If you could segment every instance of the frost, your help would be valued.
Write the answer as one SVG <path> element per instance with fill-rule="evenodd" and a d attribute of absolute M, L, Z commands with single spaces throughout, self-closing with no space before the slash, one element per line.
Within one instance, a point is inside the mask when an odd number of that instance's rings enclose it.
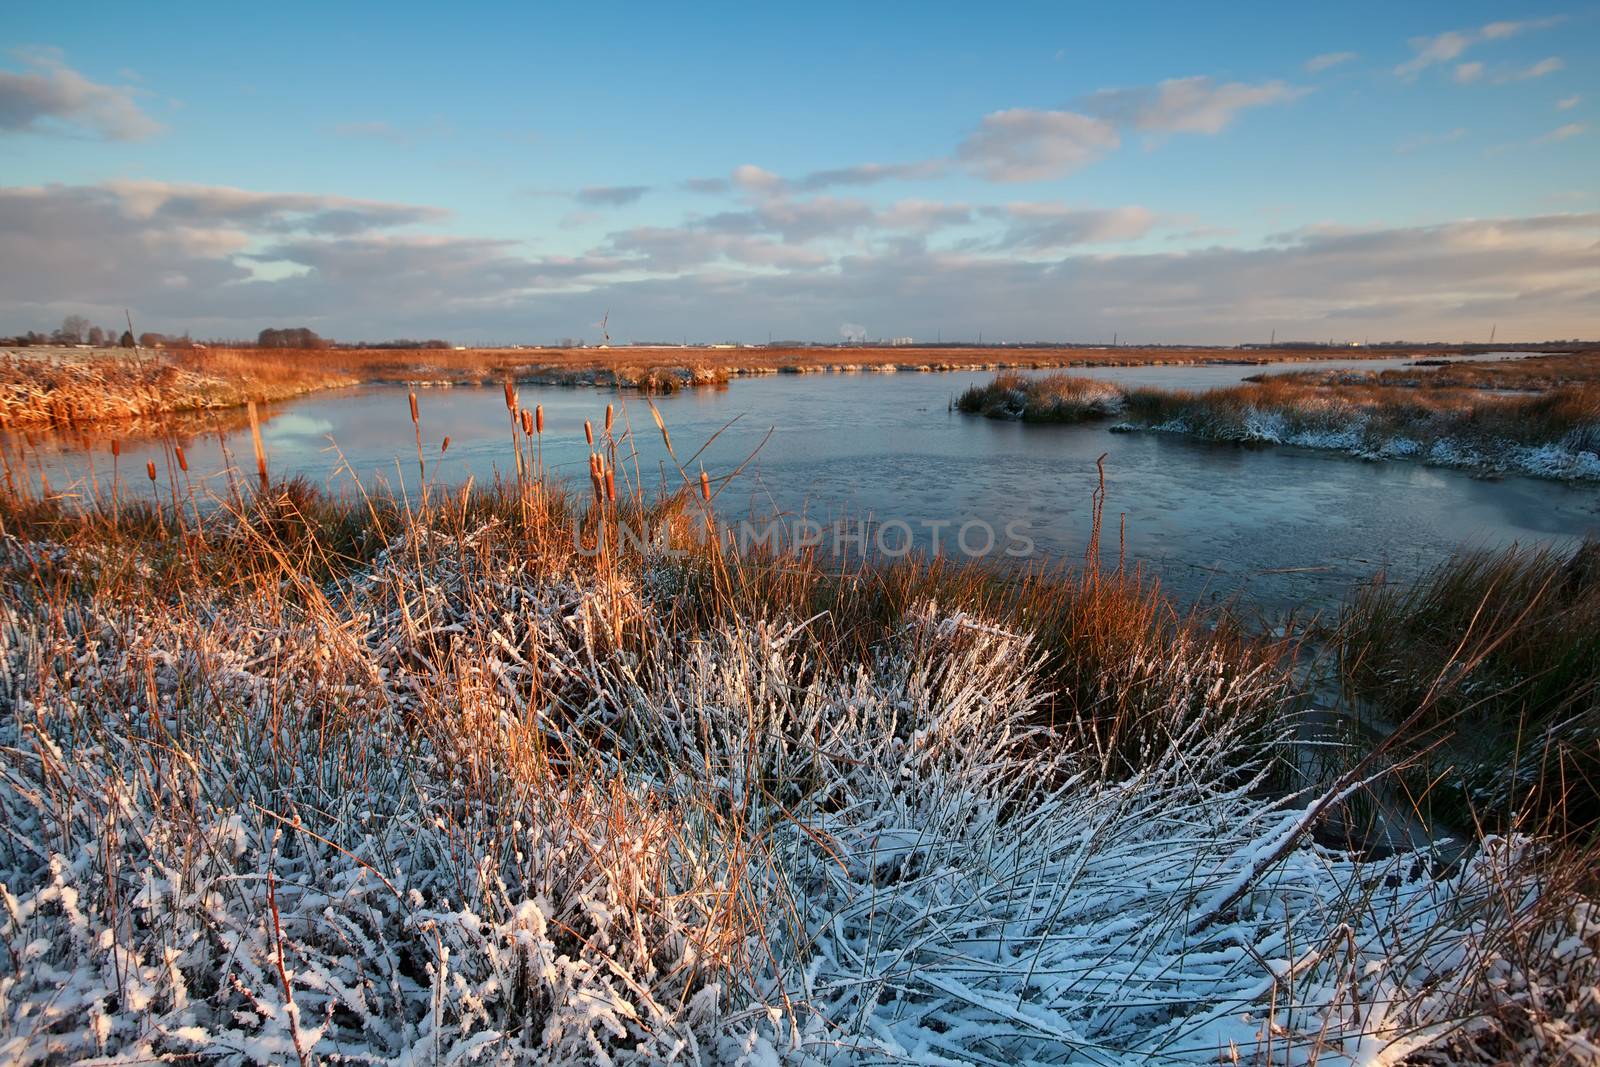
<path fill-rule="evenodd" d="M 198 594 L 180 609 L 80 597 L 65 612 L 24 592 L 0 602 L 0 693 L 11 695 L 0 731 L 0 1061 L 190 1058 L 221 1062 L 586 1062 L 1213 1062 L 1237 1048 L 1242 1062 L 1372 1061 L 1427 1054 L 1442 1041 L 1496 1040 L 1496 1022 L 1474 1008 L 1489 998 L 1530 1019 L 1524 1040 L 1583 1059 L 1594 1046 L 1600 915 L 1590 904 L 1522 933 L 1550 968 L 1526 974 L 1498 950 L 1503 930 L 1538 898 L 1523 840 L 1490 840 L 1447 876 L 1423 853 L 1366 862 L 1316 845 L 1304 834 L 1305 798 L 1274 799 L 1262 788 L 1285 738 L 1232 710 L 1271 679 L 1233 670 L 1197 643 L 1103 680 L 1108 699 L 1135 684 L 1156 694 L 1135 767 L 1117 771 L 1073 722 L 1043 728 L 1032 640 L 975 616 L 924 605 L 862 663 L 821 656 L 798 619 L 745 618 L 690 632 L 672 629 L 678 582 L 667 572 L 605 585 L 497 550 L 491 527 L 454 537 L 405 536 L 365 572 L 300 608 L 252 591 Z"/>

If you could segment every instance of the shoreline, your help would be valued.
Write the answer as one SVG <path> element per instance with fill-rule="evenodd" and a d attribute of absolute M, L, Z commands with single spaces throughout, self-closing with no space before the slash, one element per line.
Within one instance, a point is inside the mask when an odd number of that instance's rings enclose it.
<path fill-rule="evenodd" d="M 1114 433 L 1157 432 L 1219 443 L 1300 447 L 1367 460 L 1408 460 L 1485 476 L 1516 474 L 1570 484 L 1600 482 L 1600 386 L 1585 378 L 1541 391 L 1499 395 L 1486 386 L 1377 385 L 1369 381 L 1320 383 L 1289 374 L 1202 392 L 1125 387 L 1093 379 L 1059 375 L 1031 378 L 1001 374 L 987 384 L 972 387 L 955 402 L 955 410 L 992 419 L 1063 424 L 1117 420 L 1107 428 Z"/>
<path fill-rule="evenodd" d="M 416 388 L 493 385 L 509 380 L 526 386 L 639 388 L 647 393 L 721 387 L 734 378 L 776 375 L 935 373 L 1148 366 L 1241 366 L 1464 355 L 1484 351 L 1483 346 L 1328 348 L 1212 348 L 1181 346 L 1023 348 L 997 345 L 948 347 L 504 349 L 432 350 L 340 349 L 299 350 L 241 349 L 82 350 L 53 347 L 8 348 L 0 352 L 0 429 L 34 429 L 153 418 L 190 411 L 218 411 L 242 406 L 249 400 L 278 402 L 350 385 L 393 384 Z M 103 393 L 143 393 L 138 411 L 109 403 Z M 1527 351 L 1578 351 L 1587 346 L 1530 346 Z M 103 380 L 108 369 L 123 374 L 113 389 Z M 39 388 L 38 376 L 53 376 L 67 380 Z M 189 376 L 183 392 L 170 380 Z"/>

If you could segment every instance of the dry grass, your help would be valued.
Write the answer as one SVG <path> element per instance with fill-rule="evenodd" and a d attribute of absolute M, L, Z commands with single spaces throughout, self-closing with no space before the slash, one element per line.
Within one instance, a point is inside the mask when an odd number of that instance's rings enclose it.
<path fill-rule="evenodd" d="M 1499 361 L 1471 362 L 1453 362 L 1438 366 L 1372 371 L 1304 371 L 1283 375 L 1309 384 L 1332 385 L 1373 385 L 1425 389 L 1469 389 L 1547 391 L 1563 387 L 1600 384 L 1600 350 L 1588 349 L 1573 352 L 1537 355 Z"/>
<path fill-rule="evenodd" d="M 1592 835 L 1600 824 L 1600 542 L 1590 542 L 1570 554 L 1522 548 L 1462 554 L 1409 587 L 1378 582 L 1358 590 L 1344 610 L 1337 633 L 1342 683 L 1356 711 L 1393 723 L 1425 703 L 1429 710 L 1411 742 L 1428 752 L 1411 778 L 1416 789 L 1449 820 L 1459 825 L 1483 824 L 1502 831 L 1524 819 L 1550 820 L 1559 834 Z"/>
<path fill-rule="evenodd" d="M 1274 375 L 1236 386 L 1205 391 L 1127 389 L 1072 375 L 1033 377 L 1002 374 L 986 385 L 971 388 L 956 401 L 960 411 L 1025 421 L 1071 423 L 1126 415 L 1118 430 L 1150 429 L 1224 442 L 1288 444 L 1341 451 L 1368 458 L 1410 458 L 1482 472 L 1509 471 L 1543 477 L 1574 480 L 1600 480 L 1600 383 L 1562 385 L 1541 393 L 1499 394 L 1466 388 L 1414 389 L 1358 378 L 1326 384 L 1316 376 Z"/>
<path fill-rule="evenodd" d="M 117 354 L 27 349 L 0 356 L 0 428 L 67 427 L 108 420 L 148 419 L 171 414 L 238 407 L 249 401 L 283 400 L 312 391 L 354 383 L 354 379 L 321 363 L 310 361 L 258 361 L 239 351 L 187 350 L 164 353 Z"/>
<path fill-rule="evenodd" d="M 1296 686 L 1287 643 L 1248 638 L 1227 620 L 1185 615 L 1140 577 L 1099 568 L 1016 574 L 914 561 L 833 572 L 813 556 L 737 557 L 715 536 L 676 558 L 615 536 L 620 519 L 689 535 L 705 528 L 711 481 L 684 472 L 680 493 L 648 501 L 615 458 L 629 443 L 596 425 L 591 449 L 624 482 L 578 498 L 543 480 L 540 433 L 507 390 L 517 480 L 474 491 L 433 486 L 418 500 L 334 498 L 291 480 L 202 502 L 179 473 L 161 475 L 148 498 L 0 499 L 0 786 L 7 816 L 0 831 L 0 1058 L 25 1063 L 98 1057 L 543 1062 L 607 1056 L 615 1062 L 898 1059 L 912 1050 L 993 1062 L 1170 1061 L 1366 1058 L 1559 1060 L 1595 1037 L 1600 933 L 1582 892 L 1586 853 L 1491 839 L 1448 874 L 1423 854 L 1368 860 L 1312 845 L 1318 814 L 1360 782 L 1360 763 L 1311 798 L 1284 794 Z"/>
<path fill-rule="evenodd" d="M 1069 423 L 1110 417 L 1123 411 L 1122 391 L 1117 385 L 1075 375 L 1061 374 L 1032 377 L 1016 374 L 1001 374 L 985 385 L 971 387 L 958 398 L 955 405 L 958 410 L 997 419 L 1019 419 L 1023 421 Z"/>

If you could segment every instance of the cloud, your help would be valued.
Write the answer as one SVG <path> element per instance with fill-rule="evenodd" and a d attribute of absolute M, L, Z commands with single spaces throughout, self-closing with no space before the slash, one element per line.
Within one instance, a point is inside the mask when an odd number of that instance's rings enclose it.
<path fill-rule="evenodd" d="M 624 206 L 637 202 L 650 191 L 650 187 L 643 185 L 629 186 L 593 186 L 585 187 L 574 194 L 574 199 L 581 203 L 592 206 Z"/>
<path fill-rule="evenodd" d="M 853 232 L 874 222 L 876 214 L 870 205 L 861 200 L 817 197 L 803 200 L 770 199 L 749 210 L 718 213 L 696 221 L 693 228 L 714 232 L 738 234 L 776 233 L 788 242 L 801 243 L 821 237 Z"/>
<path fill-rule="evenodd" d="M 1034 181 L 1058 177 L 1092 163 L 1119 146 L 1120 138 L 1111 122 L 1074 112 L 1019 109 L 997 111 L 985 116 L 979 127 L 964 140 L 957 149 L 958 158 L 985 179 L 1004 182 Z"/>
<path fill-rule="evenodd" d="M 939 177 L 946 169 L 946 163 L 940 159 L 900 164 L 882 164 L 873 162 L 847 167 L 814 171 L 793 183 L 793 187 L 806 192 L 841 185 L 867 185 L 892 180 L 919 180 Z"/>
<path fill-rule="evenodd" d="M 1456 67 L 1453 76 L 1455 81 L 1460 84 L 1468 84 L 1478 81 L 1482 77 L 1485 68 L 1483 62 L 1474 61 L 1460 64 Z"/>
<path fill-rule="evenodd" d="M 1158 224 L 1158 217 L 1146 208 L 1135 206 L 1106 209 L 1082 209 L 1056 203 L 1033 203 L 1021 202 L 984 210 L 985 215 L 1006 221 L 1007 227 L 993 248 L 1032 252 L 1059 250 L 1079 245 L 1130 241 L 1145 236 Z"/>
<path fill-rule="evenodd" d="M 786 184 L 780 176 L 773 172 L 752 164 L 744 164 L 735 168 L 729 180 L 732 187 L 748 192 L 774 194 L 782 191 Z"/>
<path fill-rule="evenodd" d="M 33 49 L 16 53 L 30 72 L 0 71 L 0 133 L 85 133 L 105 140 L 133 141 L 151 137 L 165 128 L 144 113 L 135 101 L 136 90 L 131 87 L 100 85 L 67 66 L 59 53 L 49 49 Z"/>
<path fill-rule="evenodd" d="M 1587 132 L 1588 128 L 1587 123 L 1575 122 L 1563 125 L 1537 138 L 1534 143 L 1540 144 L 1561 142 L 1581 135 Z"/>
<path fill-rule="evenodd" d="M 1157 85 L 1130 89 L 1103 90 L 1088 97 L 1084 103 L 1085 109 L 1104 118 L 1150 133 L 1220 133 L 1243 110 L 1294 100 L 1306 92 L 1276 80 L 1256 85 L 1234 82 L 1218 84 L 1208 77 L 1198 76 L 1163 81 Z"/>
<path fill-rule="evenodd" d="M 1318 73 L 1351 62 L 1358 58 L 1358 54 L 1351 51 L 1342 51 L 1319 54 L 1304 63 L 1304 69 L 1310 73 Z"/>
<path fill-rule="evenodd" d="M 111 316 L 127 305 L 150 330 L 193 328 L 202 336 L 249 336 L 270 322 L 303 321 L 329 335 L 348 338 L 420 334 L 461 340 L 544 339 L 580 333 L 609 305 L 628 326 L 620 336 L 831 336 L 839 323 L 871 323 L 881 333 L 968 335 L 1003 322 L 1012 338 L 1094 338 L 1137 323 L 1144 335 L 1207 342 L 1280 335 L 1326 337 L 1348 321 L 1377 337 L 1458 338 L 1500 321 L 1502 333 L 1570 336 L 1600 333 L 1600 212 L 1475 220 L 1400 228 L 1304 227 L 1253 245 L 1117 252 L 1104 246 L 1155 231 L 1164 223 L 1138 207 L 1108 208 L 1025 202 L 992 209 L 917 200 L 867 212 L 848 199 L 752 204 L 744 220 L 691 218 L 684 225 L 624 229 L 578 255 L 536 256 L 514 240 L 410 232 L 400 227 L 443 218 L 435 209 L 298 193 L 270 193 L 146 182 L 115 185 L 0 188 L 0 319 L 13 329 L 48 326 L 70 312 Z M 941 247 L 921 236 L 920 226 L 992 226 L 994 239 L 981 247 L 960 239 Z"/>
<path fill-rule="evenodd" d="M 1555 105 L 1555 109 L 1561 111 L 1569 110 L 1577 106 L 1581 101 L 1581 95 L 1574 94 L 1567 97 L 1562 98 L 1556 101 Z"/>
<path fill-rule="evenodd" d="M 965 225 L 973 220 L 973 212 L 969 205 L 937 201 L 913 199 L 898 201 L 885 211 L 879 213 L 876 220 L 878 226 L 891 230 L 924 233 L 940 229 Z"/>
<path fill-rule="evenodd" d="M 1564 62 L 1558 57 L 1547 57 L 1525 68 L 1511 72 L 1497 79 L 1501 83 L 1536 79 L 1564 69 Z"/>
<path fill-rule="evenodd" d="M 687 191 L 704 194 L 716 194 L 726 192 L 731 186 L 726 178 L 717 177 L 689 178 L 681 183 L 681 187 Z"/>
<path fill-rule="evenodd" d="M 1394 68 L 1394 73 L 1401 78 L 1413 78 L 1429 67 L 1454 61 L 1471 48 L 1484 42 L 1502 40 L 1527 32 L 1552 27 L 1563 21 L 1561 17 L 1493 22 L 1473 30 L 1452 30 L 1432 36 L 1413 37 L 1409 42 L 1415 55 Z"/>

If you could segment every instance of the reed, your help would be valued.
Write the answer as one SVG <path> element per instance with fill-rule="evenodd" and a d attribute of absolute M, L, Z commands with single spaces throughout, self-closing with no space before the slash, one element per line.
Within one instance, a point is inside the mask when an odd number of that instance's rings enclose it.
<path fill-rule="evenodd" d="M 1212 1062 L 1236 1046 L 1241 1062 L 1413 1057 L 1522 1061 L 1600 1030 L 1600 934 L 1592 920 L 1592 848 L 1559 838 L 1477 836 L 1450 864 L 1424 850 L 1380 857 L 1316 844 L 1317 819 L 1344 796 L 1291 773 L 1303 689 L 1294 640 L 1253 635 L 1225 614 L 1182 611 L 1142 574 L 1086 565 L 1002 571 L 923 558 L 834 569 L 815 557 L 732 553 L 699 521 L 716 496 L 706 469 L 651 504 L 615 488 L 616 465 L 590 432 L 590 498 L 522 481 L 463 487 L 420 509 L 401 497 L 278 481 L 196 512 L 196 537 L 168 537 L 181 517 L 142 500 L 121 509 L 10 492 L 0 502 L 0 798 L 8 817 L 0 841 L 1 1049 L 21 1061 L 191 1056 L 198 1047 L 256 1059 L 667 1060 L 684 1055 L 902 1059 L 914 1048 L 948 1059 Z M 1426 582 L 1433 595 L 1356 612 L 1328 641 L 1348 641 L 1351 687 L 1369 664 L 1397 715 L 1429 729 L 1455 712 L 1439 696 L 1461 662 L 1507 674 L 1538 669 L 1516 646 L 1588 622 L 1585 591 L 1548 614 L 1546 599 L 1572 562 Z M 1441 651 L 1417 671 L 1446 681 L 1406 690 L 1374 658 L 1409 626 Z M 1584 672 L 1543 670 L 1556 722 L 1583 697 Z M 672 531 L 680 556 L 614 536 L 623 523 Z M 1467 609 L 1520 590 L 1502 615 Z"/>

